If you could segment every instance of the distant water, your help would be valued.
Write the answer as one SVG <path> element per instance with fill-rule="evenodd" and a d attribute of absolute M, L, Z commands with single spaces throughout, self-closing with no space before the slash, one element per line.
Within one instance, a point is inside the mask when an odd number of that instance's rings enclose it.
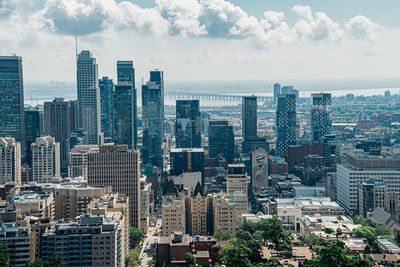
<path fill-rule="evenodd" d="M 217 94 L 250 95 L 265 96 L 273 96 L 273 91 L 271 82 L 255 81 L 219 81 L 217 82 L 174 82 L 166 83 L 166 91 L 187 92 L 199 92 Z M 393 94 L 399 94 L 400 90 L 400 86 L 396 87 L 392 84 L 400 84 L 396 82 L 379 83 L 383 87 L 377 88 L 366 87 L 368 84 L 377 85 L 376 83 L 366 83 L 364 89 L 348 89 L 351 88 L 361 88 L 362 83 L 349 82 L 349 88 L 342 88 L 345 82 L 337 82 L 336 87 L 334 82 L 319 82 L 324 86 L 318 86 L 316 82 L 306 84 L 303 80 L 297 83 L 293 83 L 300 92 L 300 97 L 309 97 L 311 93 L 320 92 L 326 92 L 330 93 L 335 97 L 343 96 L 349 94 L 370 96 L 375 95 L 383 95 L 387 89 Z M 57 97 L 61 97 L 67 100 L 76 99 L 76 85 L 73 83 L 51 82 L 47 83 L 33 83 L 25 82 L 24 89 L 25 104 L 32 105 L 42 104 L 46 101 L 51 101 Z M 241 101 L 207 101 L 203 100 L 200 105 L 205 106 L 237 105 Z M 165 98 L 165 105 L 175 105 L 175 99 Z M 138 104 L 141 105 L 141 93 L 138 89 Z M 140 88 L 139 84 L 135 87 Z M 284 85 L 289 83 L 281 83 Z"/>

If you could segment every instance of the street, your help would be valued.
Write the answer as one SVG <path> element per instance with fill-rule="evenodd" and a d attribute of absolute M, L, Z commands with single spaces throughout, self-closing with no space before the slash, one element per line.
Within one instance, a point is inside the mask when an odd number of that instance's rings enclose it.
<path fill-rule="evenodd" d="M 156 232 L 160 233 L 161 223 L 161 218 L 158 218 L 155 227 L 149 227 L 149 230 L 147 235 L 146 238 L 143 243 L 143 247 L 140 255 L 141 265 L 142 267 L 146 267 L 149 266 L 149 262 L 152 260 L 154 252 L 155 253 L 156 253 L 156 249 L 158 240 L 159 240 L 159 236 L 154 236 L 155 231 Z"/>

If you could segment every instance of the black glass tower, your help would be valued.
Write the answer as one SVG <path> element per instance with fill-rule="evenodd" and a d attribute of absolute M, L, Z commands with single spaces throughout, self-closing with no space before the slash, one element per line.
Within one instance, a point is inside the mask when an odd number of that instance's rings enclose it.
<path fill-rule="evenodd" d="M 233 127 L 225 120 L 210 120 L 209 123 L 209 158 L 213 158 L 217 156 L 217 155 L 221 155 L 225 158 L 228 163 L 232 163 L 234 160 L 234 147 L 235 149 L 234 138 Z"/>
<path fill-rule="evenodd" d="M 289 145 L 296 145 L 296 96 L 293 94 L 280 94 L 277 98 L 276 123 L 276 154 L 281 157 L 287 159 L 288 157 L 288 149 Z"/>
<path fill-rule="evenodd" d="M 113 80 L 107 77 L 103 77 L 99 81 L 100 94 L 101 112 L 101 128 L 103 132 L 105 138 L 113 138 L 113 117 L 114 99 L 113 101 L 114 95 L 114 84 Z"/>
<path fill-rule="evenodd" d="M 176 122 L 175 126 L 176 140 L 176 148 L 201 148 L 201 120 L 200 115 L 199 100 L 176 100 Z"/>

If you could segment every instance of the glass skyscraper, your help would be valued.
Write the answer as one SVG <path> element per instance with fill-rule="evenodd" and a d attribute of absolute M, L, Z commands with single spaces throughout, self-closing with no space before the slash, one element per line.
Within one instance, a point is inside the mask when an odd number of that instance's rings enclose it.
<path fill-rule="evenodd" d="M 251 145 L 252 141 L 257 139 L 257 96 L 246 96 L 242 98 L 242 137 L 243 135 L 242 152 L 247 154 L 251 149 Z"/>
<path fill-rule="evenodd" d="M 103 132 L 105 138 L 113 138 L 113 109 L 114 105 L 113 101 L 114 93 L 114 84 L 113 80 L 107 77 L 103 77 L 99 81 L 100 94 L 101 112 L 101 128 Z"/>
<path fill-rule="evenodd" d="M 221 154 L 225 158 L 228 163 L 232 163 L 234 159 L 234 147 L 235 149 L 233 127 L 225 120 L 210 120 L 209 123 L 209 158 L 213 158 Z"/>
<path fill-rule="evenodd" d="M 118 107 L 119 103 L 117 101 L 114 106 L 114 112 L 128 112 L 127 107 L 127 99 L 122 99 L 123 95 L 128 96 L 126 90 L 128 90 L 127 86 L 131 86 L 129 94 L 129 104 L 130 114 L 125 114 L 125 116 L 129 116 L 129 120 L 130 126 L 126 125 L 127 129 L 130 133 L 129 141 L 130 140 L 132 141 L 128 144 L 130 148 L 137 149 L 137 91 L 135 85 L 135 70 L 133 66 L 133 61 L 117 61 L 117 81 L 118 85 L 124 86 L 125 89 L 120 88 L 119 93 L 123 93 L 119 99 L 125 103 L 121 103 L 122 107 Z M 116 141 L 117 143 L 121 138 L 115 135 L 113 136 L 118 138 Z M 114 130 L 116 126 L 117 127 L 122 128 L 114 124 Z M 115 96 L 117 97 L 117 92 L 115 92 Z M 122 116 L 123 116 L 123 114 L 119 114 Z"/>
<path fill-rule="evenodd" d="M 163 164 L 163 155 L 162 146 L 164 135 L 163 125 L 164 121 L 164 82 L 163 71 L 150 71 L 150 80 L 144 85 L 142 85 L 142 112 L 143 120 L 142 118 L 143 132 L 143 147 L 142 151 L 144 164 L 150 164 L 162 168 Z"/>
<path fill-rule="evenodd" d="M 94 144 L 98 145 L 103 143 L 103 137 L 101 131 L 101 118 L 100 97 L 100 93 L 98 75 L 98 67 L 96 60 L 88 50 L 84 50 L 78 55 L 77 62 L 77 84 L 78 106 L 78 118 L 79 128 L 83 128 L 87 132 L 89 144 Z"/>
<path fill-rule="evenodd" d="M 115 86 L 114 97 L 114 139 L 115 144 L 128 145 L 129 149 L 135 148 L 135 144 L 133 132 L 133 93 L 132 86 L 127 84 L 123 86 L 119 84 Z"/>
<path fill-rule="evenodd" d="M 176 131 L 176 148 L 201 148 L 201 122 L 200 113 L 199 100 L 176 100 L 176 123 L 175 127 Z"/>
<path fill-rule="evenodd" d="M 25 132 L 24 109 L 23 75 L 22 64 L 22 57 L 16 56 L 0 56 L 0 95 L 1 93 L 0 102 L 0 137 L 10 137 L 14 138 L 21 143 L 21 154 L 25 156 Z"/>
<path fill-rule="evenodd" d="M 312 143 L 322 143 L 323 136 L 331 133 L 332 124 L 331 103 L 331 94 L 327 93 L 317 93 L 311 95 L 312 110 L 311 111 L 311 138 Z"/>
<path fill-rule="evenodd" d="M 288 149 L 289 145 L 296 145 L 296 96 L 293 94 L 280 94 L 277 98 L 276 123 L 276 155 L 283 158 L 288 159 Z"/>

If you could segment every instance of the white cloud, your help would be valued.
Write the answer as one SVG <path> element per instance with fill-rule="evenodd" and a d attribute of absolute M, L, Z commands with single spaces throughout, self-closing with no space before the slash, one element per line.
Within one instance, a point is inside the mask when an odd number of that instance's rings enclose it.
<path fill-rule="evenodd" d="M 314 13 L 309 6 L 296 5 L 291 9 L 296 18 L 293 26 L 289 25 L 283 12 L 265 11 L 261 19 L 249 14 L 239 7 L 225 0 L 156 0 L 155 8 L 144 8 L 127 1 L 118 2 L 114 0 L 46 0 L 43 9 L 28 17 L 28 28 L 63 35 L 73 35 L 76 29 L 78 35 L 87 35 L 109 31 L 138 33 L 144 35 L 170 35 L 175 36 L 248 40 L 255 45 L 263 47 L 277 43 L 320 42 L 331 42 L 342 41 L 347 37 L 361 39 L 371 39 L 379 25 L 364 16 L 357 16 L 352 18 L 343 25 L 332 20 L 326 13 L 320 12 Z M 8 12 L 11 1 L 23 1 L 21 0 L 0 0 L 0 13 Z"/>
<path fill-rule="evenodd" d="M 360 39 L 365 39 L 372 40 L 374 36 L 376 30 L 380 28 L 381 27 L 377 24 L 373 22 L 368 18 L 364 16 L 360 15 L 359 15 L 349 19 L 345 24 L 345 27 L 349 36 L 353 38 Z"/>

